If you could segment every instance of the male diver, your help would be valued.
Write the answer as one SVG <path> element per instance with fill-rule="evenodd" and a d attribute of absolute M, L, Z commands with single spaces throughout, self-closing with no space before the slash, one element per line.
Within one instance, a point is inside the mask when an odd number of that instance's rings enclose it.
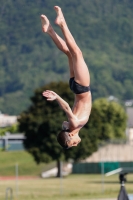
<path fill-rule="evenodd" d="M 71 89 L 75 95 L 74 104 L 72 110 L 69 105 L 66 101 L 65 101 L 57 94 L 53 91 L 47 90 L 43 92 L 43 96 L 49 101 L 51 101 L 56 100 L 61 108 L 61 109 L 65 111 L 66 115 L 67 115 L 68 121 L 64 121 L 62 125 L 62 129 L 60 133 L 58 134 L 57 139 L 59 143 L 62 147 L 67 149 L 73 146 L 77 146 L 81 141 L 81 139 L 79 136 L 79 132 L 82 127 L 86 124 L 89 118 L 91 110 L 92 105 L 92 101 L 90 87 L 90 77 L 89 73 L 88 68 L 85 62 L 81 51 L 77 45 L 66 23 L 64 16 L 60 7 L 56 6 L 54 8 L 57 14 L 57 16 L 55 22 L 60 28 L 63 34 L 64 38 L 64 40 L 55 32 L 48 19 L 45 15 L 41 15 L 42 31 L 50 36 L 57 47 L 59 49 L 64 53 L 67 55 L 69 64 L 70 76 L 69 84 Z"/>

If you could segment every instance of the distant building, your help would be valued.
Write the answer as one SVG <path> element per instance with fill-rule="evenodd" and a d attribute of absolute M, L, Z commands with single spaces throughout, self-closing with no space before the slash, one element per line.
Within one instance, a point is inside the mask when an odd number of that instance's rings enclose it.
<path fill-rule="evenodd" d="M 133 128 L 133 107 L 128 107 L 126 110 L 128 118 L 127 125 L 128 128 Z"/>
<path fill-rule="evenodd" d="M 0 111 L 0 125 L 1 129 L 3 127 L 11 126 L 17 122 L 17 116 L 12 116 L 4 114 L 3 115 Z"/>
<path fill-rule="evenodd" d="M 10 134 L 8 131 L 4 136 L 0 136 L 0 148 L 5 150 L 8 151 L 23 150 L 24 150 L 23 142 L 25 138 L 26 137 L 22 134 L 17 133 L 19 134 Z"/>
<path fill-rule="evenodd" d="M 133 145 L 128 144 L 130 143 L 125 144 L 127 143 L 120 144 L 110 143 L 106 143 L 106 145 L 99 147 L 98 151 L 95 152 L 90 156 L 84 160 L 84 162 L 97 163 L 102 161 L 109 162 L 133 162 L 133 154 L 132 156 L 133 149 Z"/>
<path fill-rule="evenodd" d="M 133 99 L 129 100 L 127 100 L 125 101 L 125 105 L 126 107 L 130 107 L 133 106 Z"/>
<path fill-rule="evenodd" d="M 109 101 L 113 101 L 118 102 L 119 101 L 118 98 L 114 97 L 116 96 L 111 95 L 106 99 Z"/>
<path fill-rule="evenodd" d="M 127 127 L 126 132 L 128 140 L 131 145 L 133 145 L 133 107 L 127 107 L 126 111 L 127 113 L 128 120 L 127 121 Z"/>

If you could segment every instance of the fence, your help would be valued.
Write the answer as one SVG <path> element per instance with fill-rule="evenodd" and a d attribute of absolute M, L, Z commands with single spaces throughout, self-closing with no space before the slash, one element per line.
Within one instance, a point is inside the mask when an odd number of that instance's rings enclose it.
<path fill-rule="evenodd" d="M 83 174 L 85 173 L 92 174 L 96 174 L 94 173 L 98 174 L 101 173 L 102 169 L 103 166 L 104 170 L 104 173 L 106 173 L 113 170 L 120 168 L 133 168 L 133 162 L 106 162 L 102 163 L 101 162 L 97 163 L 79 163 L 73 164 L 73 168 L 72 173 L 77 174 L 81 174 L 79 173 Z"/>

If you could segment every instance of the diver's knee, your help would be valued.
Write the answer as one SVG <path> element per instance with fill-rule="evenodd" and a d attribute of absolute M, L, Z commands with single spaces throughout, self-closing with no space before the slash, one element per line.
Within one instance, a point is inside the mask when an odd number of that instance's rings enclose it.
<path fill-rule="evenodd" d="M 82 56 L 82 52 L 78 47 L 74 49 L 72 53 L 72 57 L 73 56 L 77 57 L 78 55 L 78 57 L 81 56 Z"/>

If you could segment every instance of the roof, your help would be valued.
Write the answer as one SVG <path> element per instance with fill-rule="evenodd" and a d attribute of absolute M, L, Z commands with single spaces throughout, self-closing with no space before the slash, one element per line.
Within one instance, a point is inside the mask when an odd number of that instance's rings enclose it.
<path fill-rule="evenodd" d="M 20 133 L 16 134 L 7 134 L 3 136 L 0 136 L 0 140 L 3 139 L 25 139 L 25 136 L 22 134 L 18 134 Z"/>

